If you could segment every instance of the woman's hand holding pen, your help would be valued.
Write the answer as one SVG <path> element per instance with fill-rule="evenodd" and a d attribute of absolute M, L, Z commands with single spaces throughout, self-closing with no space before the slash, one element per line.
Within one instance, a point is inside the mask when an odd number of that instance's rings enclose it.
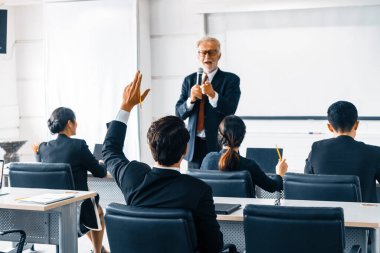
<path fill-rule="evenodd" d="M 286 159 L 281 159 L 283 160 L 279 160 L 276 166 L 276 174 L 280 175 L 281 177 L 285 177 L 284 176 L 288 169 L 288 166 L 286 162 Z"/>

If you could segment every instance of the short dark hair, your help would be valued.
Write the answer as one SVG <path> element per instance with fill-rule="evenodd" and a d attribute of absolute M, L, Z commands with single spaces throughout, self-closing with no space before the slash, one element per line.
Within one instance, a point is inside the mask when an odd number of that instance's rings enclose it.
<path fill-rule="evenodd" d="M 331 124 L 335 131 L 349 132 L 357 121 L 358 119 L 358 113 L 356 108 L 352 103 L 345 101 L 338 101 L 334 103 L 328 108 L 327 115 L 329 123 Z"/>
<path fill-rule="evenodd" d="M 47 122 L 48 126 L 49 129 L 52 134 L 55 134 L 60 132 L 64 130 L 69 120 L 73 122 L 76 118 L 74 113 L 71 109 L 64 107 L 59 107 L 53 111 L 50 117 Z"/>
<path fill-rule="evenodd" d="M 170 166 L 180 161 L 181 157 L 185 154 L 188 141 L 189 141 L 190 137 L 189 133 L 183 121 L 179 118 L 175 116 L 167 116 L 154 121 L 151 125 L 147 133 L 147 137 L 149 146 L 154 160 L 160 164 L 166 166 Z"/>

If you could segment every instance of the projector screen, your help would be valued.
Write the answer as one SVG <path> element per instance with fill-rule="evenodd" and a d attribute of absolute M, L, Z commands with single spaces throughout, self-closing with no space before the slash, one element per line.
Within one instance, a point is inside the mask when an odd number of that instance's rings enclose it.
<path fill-rule="evenodd" d="M 248 29 L 238 29 L 226 31 L 225 35 L 226 69 L 235 72 L 240 76 L 242 94 L 238 110 L 236 114 L 240 116 L 325 116 L 329 105 L 338 100 L 347 100 L 352 102 L 357 106 L 360 116 L 368 116 L 373 117 L 380 116 L 380 18 L 375 18 L 368 24 L 351 22 L 347 24 L 327 25 L 307 25 L 256 27 Z"/>
<path fill-rule="evenodd" d="M 6 43 L 7 45 L 7 10 L 0 9 L 0 54 L 6 54 L 7 50 Z"/>

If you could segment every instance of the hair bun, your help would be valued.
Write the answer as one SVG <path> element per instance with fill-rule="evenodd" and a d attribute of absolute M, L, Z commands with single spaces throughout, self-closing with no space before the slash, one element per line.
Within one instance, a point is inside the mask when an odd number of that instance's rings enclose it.
<path fill-rule="evenodd" d="M 54 134 L 59 132 L 65 127 L 63 126 L 62 126 L 58 119 L 52 120 L 49 119 L 48 122 L 48 127 L 51 133 Z"/>

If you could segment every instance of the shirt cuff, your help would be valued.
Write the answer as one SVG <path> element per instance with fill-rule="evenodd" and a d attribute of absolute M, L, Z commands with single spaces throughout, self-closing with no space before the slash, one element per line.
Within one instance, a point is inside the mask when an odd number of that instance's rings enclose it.
<path fill-rule="evenodd" d="M 209 101 L 212 106 L 212 107 L 216 108 L 217 107 L 218 97 L 219 97 L 217 92 L 215 92 L 215 94 L 214 98 L 210 98 L 209 96 Z"/>
<path fill-rule="evenodd" d="M 191 111 L 194 107 L 194 103 L 191 103 L 191 98 L 189 97 L 186 101 L 186 109 L 187 111 Z"/>
<path fill-rule="evenodd" d="M 122 110 L 123 109 L 120 109 L 115 119 L 117 121 L 121 122 L 125 124 L 127 124 L 128 120 L 129 120 L 130 112 Z"/>

